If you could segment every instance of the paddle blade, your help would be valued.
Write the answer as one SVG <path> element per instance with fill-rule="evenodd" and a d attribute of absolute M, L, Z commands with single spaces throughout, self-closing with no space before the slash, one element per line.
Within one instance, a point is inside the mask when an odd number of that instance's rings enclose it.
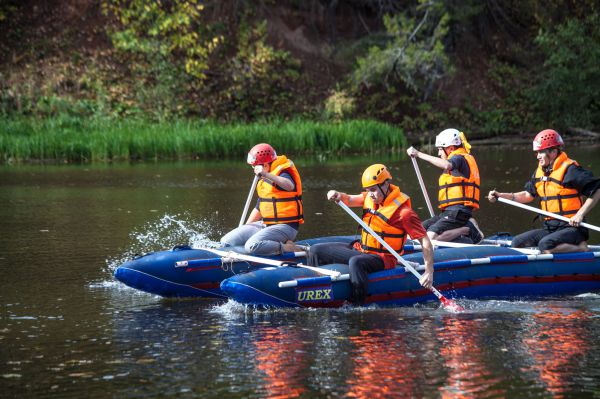
<path fill-rule="evenodd" d="M 456 313 L 457 313 L 465 311 L 465 309 L 453 300 L 449 299 L 442 295 L 439 299 L 446 310 Z"/>

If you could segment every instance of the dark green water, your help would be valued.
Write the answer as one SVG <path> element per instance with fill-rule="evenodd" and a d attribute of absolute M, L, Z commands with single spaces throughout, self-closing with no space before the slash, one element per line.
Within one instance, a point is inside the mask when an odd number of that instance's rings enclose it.
<path fill-rule="evenodd" d="M 117 264 L 133 253 L 161 249 L 188 241 L 194 233 L 213 240 L 238 223 L 252 177 L 250 169 L 241 162 L 79 166 L 0 166 L 0 175 L 0 327 L 0 397 L 239 397 L 371 397 L 600 397 L 600 296 L 595 294 L 544 301 L 469 301 L 466 314 L 450 314 L 429 303 L 415 308 L 259 311 L 208 300 L 180 301 L 165 300 L 124 287 L 111 278 Z M 303 177 L 306 220 L 299 237 L 354 233 L 354 222 L 324 198 L 329 188 L 358 193 L 361 171 L 371 163 L 382 161 L 390 166 L 396 182 L 413 198 L 413 204 L 423 218 L 427 212 L 409 159 L 372 159 L 364 158 L 325 162 L 296 160 Z M 535 167 L 535 159 L 529 149 L 487 148 L 477 151 L 484 190 L 519 191 Z M 484 203 L 477 217 L 484 232 L 509 231 L 515 233 L 531 228 L 533 214 L 501 204 Z M 570 155 L 599 176 L 598 147 L 585 147 L 569 150 Z M 439 171 L 421 164 L 432 198 Z M 600 206 L 590 214 L 589 223 L 600 224 Z M 166 214 L 187 227 L 165 221 Z M 600 244 L 600 235 L 593 233 L 591 241 Z"/>

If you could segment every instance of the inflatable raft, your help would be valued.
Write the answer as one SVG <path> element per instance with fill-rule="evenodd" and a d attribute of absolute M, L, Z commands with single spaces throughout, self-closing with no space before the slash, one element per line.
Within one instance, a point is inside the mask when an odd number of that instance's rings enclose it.
<path fill-rule="evenodd" d="M 114 274 L 115 278 L 130 287 L 153 294 L 165 297 L 191 297 L 226 298 L 220 288 L 220 283 L 226 278 L 267 266 L 268 264 L 248 261 L 217 255 L 209 249 L 194 249 L 188 246 L 178 246 L 172 249 L 143 255 L 124 263 L 117 268 Z M 298 242 L 301 245 L 312 245 L 317 243 L 334 241 L 343 242 L 350 242 L 356 238 L 353 236 L 333 236 L 310 239 Z M 304 261 L 305 252 L 294 253 L 290 252 L 279 256 L 265 257 L 264 260 L 291 261 L 300 262 Z M 228 247 L 219 250 L 241 254 L 246 254 L 243 247 Z"/>
<path fill-rule="evenodd" d="M 482 299 L 486 298 L 511 299 L 579 294 L 600 290 L 600 252 L 587 252 L 563 254 L 526 254 L 510 248 L 484 245 L 459 248 L 446 248 L 434 250 L 434 286 L 448 298 L 457 299 Z M 349 300 L 351 290 L 347 265 L 333 264 L 321 268 L 339 272 L 339 276 L 324 275 L 302 267 L 289 266 L 276 268 L 268 267 L 227 278 L 221 284 L 221 291 L 236 301 L 245 304 L 279 307 L 339 307 Z M 410 305 L 422 302 L 437 301 L 436 297 L 428 290 L 421 287 L 416 278 L 399 265 L 394 269 L 373 273 L 369 276 L 369 286 L 366 305 L 375 304 L 382 306 Z M 402 257 L 409 262 L 423 263 L 422 253 L 413 253 Z"/>

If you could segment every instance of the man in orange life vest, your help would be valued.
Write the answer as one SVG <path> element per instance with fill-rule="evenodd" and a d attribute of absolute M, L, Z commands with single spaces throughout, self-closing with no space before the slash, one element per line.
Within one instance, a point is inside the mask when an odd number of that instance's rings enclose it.
<path fill-rule="evenodd" d="M 493 190 L 489 192 L 488 199 L 494 203 L 499 197 L 523 203 L 528 203 L 539 197 L 542 210 L 550 212 L 570 218 L 569 222 L 547 217 L 544 221 L 544 227 L 520 234 L 513 238 L 512 247 L 529 247 L 538 246 L 543 253 L 552 253 L 586 251 L 588 247 L 586 242 L 589 236 L 588 229 L 580 226 L 584 218 L 600 199 L 600 179 L 594 177 L 591 172 L 580 167 L 577 162 L 569 158 L 562 148 L 564 141 L 556 131 L 547 128 L 537 134 L 533 142 L 533 151 L 537 153 L 538 167 L 526 185 L 524 191 L 512 193 L 503 193 Z M 584 203 L 582 196 L 588 197 Z"/>
<path fill-rule="evenodd" d="M 438 149 L 439 158 L 421 152 L 412 147 L 407 150 L 409 156 L 422 159 L 439 168 L 444 170 L 439 179 L 439 190 L 438 194 L 440 214 L 424 221 L 423 225 L 427 231 L 429 238 L 441 241 L 454 241 L 468 243 L 478 243 L 483 239 L 483 235 L 472 215 L 473 211 L 479 208 L 480 186 L 480 178 L 477 164 L 474 157 L 470 153 L 470 146 L 464 134 L 456 129 L 446 129 L 437 135 L 435 145 Z"/>
<path fill-rule="evenodd" d="M 407 234 L 422 244 L 425 270 L 420 281 L 421 285 L 430 289 L 433 282 L 433 248 L 417 214 L 412 210 L 409 197 L 401 192 L 398 187 L 390 183 L 392 176 L 383 164 L 374 164 L 367 168 L 362 175 L 362 185 L 365 191 L 357 195 L 352 195 L 332 190 L 327 193 L 327 198 L 332 201 L 341 201 L 351 207 L 363 207 L 363 221 L 397 252 L 401 255 Z M 313 245 L 309 251 L 308 264 L 316 266 L 335 263 L 349 264 L 352 293 L 351 301 L 355 304 L 364 304 L 367 294 L 369 273 L 392 268 L 397 264 L 397 259 L 391 254 L 371 235 L 363 229 L 360 242 L 350 243 L 325 243 Z"/>
<path fill-rule="evenodd" d="M 231 231 L 221 238 L 221 243 L 227 246 L 244 246 L 249 253 L 260 255 L 271 255 L 298 250 L 303 250 L 295 245 L 293 241 L 297 235 L 300 224 L 304 223 L 302 199 L 302 186 L 299 173 L 293 162 L 284 155 L 277 155 L 274 149 L 269 144 L 261 143 L 253 147 L 248 154 L 247 162 L 252 166 L 254 173 L 261 178 L 257 185 L 258 201 L 256 206 L 249 215 L 246 224 Z"/>

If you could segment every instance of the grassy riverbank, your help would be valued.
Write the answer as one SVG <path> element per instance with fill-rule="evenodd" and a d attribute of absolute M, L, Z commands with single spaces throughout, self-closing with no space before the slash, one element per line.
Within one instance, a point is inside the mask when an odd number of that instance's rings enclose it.
<path fill-rule="evenodd" d="M 53 161 L 68 162 L 98 162 L 118 160 L 142 160 L 209 159 L 244 156 L 253 145 L 260 142 L 270 142 L 280 153 L 297 154 L 320 154 L 367 153 L 399 151 L 406 147 L 406 139 L 401 129 L 377 121 L 359 120 L 340 122 L 320 122 L 303 120 L 221 124 L 214 122 L 183 120 L 159 123 L 136 120 L 85 119 L 65 117 L 58 117 L 40 120 L 32 118 L 6 119 L 0 123 L 0 155 L 2 162 Z"/>

